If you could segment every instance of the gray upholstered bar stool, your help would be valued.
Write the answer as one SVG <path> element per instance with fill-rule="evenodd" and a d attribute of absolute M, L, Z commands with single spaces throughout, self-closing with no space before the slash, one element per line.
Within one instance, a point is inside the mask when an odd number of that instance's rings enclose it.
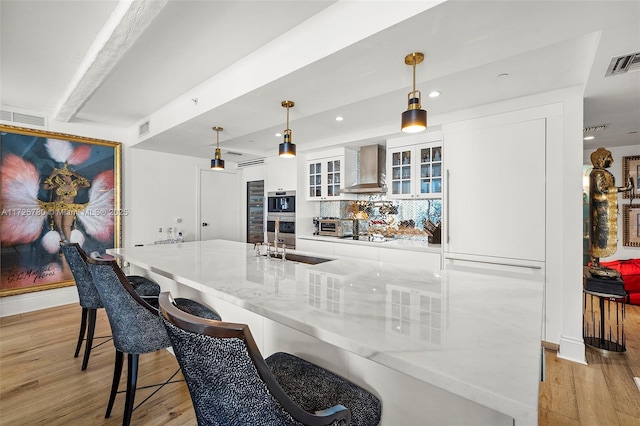
<path fill-rule="evenodd" d="M 180 310 L 168 292 L 162 292 L 159 298 L 160 310 L 177 359 L 187 382 L 199 426 L 212 425 L 329 425 L 348 424 L 366 426 L 379 424 L 381 416 L 381 403 L 374 395 L 351 382 L 329 371 L 296 356 L 280 352 L 263 359 L 247 325 L 208 320 L 196 317 Z"/>
<path fill-rule="evenodd" d="M 158 311 L 137 294 L 116 262 L 89 258 L 83 257 L 88 264 L 94 282 L 106 310 L 112 330 L 113 341 L 116 351 L 113 380 L 105 418 L 109 417 L 115 400 L 122 370 L 124 354 L 127 353 L 127 367 L 128 371 L 124 414 L 122 425 L 129 425 L 134 408 L 134 403 L 137 384 L 139 354 L 154 352 L 172 346 Z M 214 310 L 194 301 L 187 299 L 176 299 L 179 308 L 193 315 L 211 319 L 220 320 L 220 316 Z M 152 395 L 159 390 L 166 384 L 171 383 L 172 376 L 169 380 L 159 385 Z"/>
<path fill-rule="evenodd" d="M 83 259 L 83 254 L 86 258 L 87 255 L 81 247 L 76 243 L 61 242 L 60 246 L 66 260 L 74 277 L 79 298 L 79 302 L 82 308 L 81 321 L 80 329 L 74 357 L 78 357 L 83 341 L 85 342 L 85 349 L 81 369 L 86 370 L 93 345 L 97 309 L 103 308 L 102 302 L 95 286 L 90 272 L 86 263 Z M 152 298 L 156 300 L 160 292 L 160 286 L 153 281 L 141 276 L 127 276 L 128 281 L 131 283 L 137 293 L 146 298 Z M 104 341 L 96 346 L 99 346 L 107 341 Z"/>

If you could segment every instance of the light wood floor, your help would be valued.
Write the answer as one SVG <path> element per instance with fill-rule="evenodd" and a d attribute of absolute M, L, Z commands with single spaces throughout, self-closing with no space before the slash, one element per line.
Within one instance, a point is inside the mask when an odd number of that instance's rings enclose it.
<path fill-rule="evenodd" d="M 77 304 L 49 309 L 0 319 L 0 425 L 7 425 L 116 425 L 121 424 L 124 394 L 117 397 L 111 418 L 103 419 L 112 376 L 114 351 L 112 341 L 94 349 L 86 371 L 80 371 L 81 357 L 73 358 L 79 324 L 80 308 Z M 632 377 L 640 377 L 640 306 L 627 305 L 627 353 L 619 357 L 606 357 L 587 351 L 589 365 L 582 365 L 559 359 L 553 351 L 546 352 L 547 374 L 546 381 L 540 384 L 539 425 L 640 425 L 640 393 Z M 133 413 L 132 423 L 148 425 L 196 425 L 195 417 L 186 385 L 182 383 L 168 385 Z M 167 350 L 141 356 L 139 386 L 156 383 L 169 377 L 177 368 L 177 362 Z M 110 334 L 108 322 L 104 310 L 99 310 L 96 335 L 102 336 Z M 138 403 L 152 391 L 141 390 L 136 394 Z M 127 371 L 123 371 L 122 389 Z"/>
<path fill-rule="evenodd" d="M 564 426 L 581 425 L 601 425 L 606 426 L 621 425 L 640 426 L 640 392 L 632 377 L 640 377 L 640 306 L 626 305 L 625 331 L 627 338 L 626 351 L 623 355 L 602 356 L 598 352 L 588 349 L 586 353 L 588 366 L 556 358 L 556 352 L 547 351 L 546 357 L 547 373 L 546 381 L 540 384 L 539 403 L 539 425 L 560 425 Z"/>

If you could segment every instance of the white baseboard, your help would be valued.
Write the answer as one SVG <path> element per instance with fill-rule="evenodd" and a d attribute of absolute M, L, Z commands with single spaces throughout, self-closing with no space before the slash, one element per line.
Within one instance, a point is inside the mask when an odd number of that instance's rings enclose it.
<path fill-rule="evenodd" d="M 557 356 L 560 358 L 575 362 L 586 365 L 587 364 L 585 354 L 585 346 L 584 342 L 582 338 L 578 339 L 566 336 L 561 336 L 560 343 L 560 348 Z"/>
<path fill-rule="evenodd" d="M 75 286 L 70 286 L 56 289 L 27 293 L 13 296 L 9 296 L 0 298 L 0 317 L 15 315 L 72 303 L 79 303 L 78 294 Z"/>

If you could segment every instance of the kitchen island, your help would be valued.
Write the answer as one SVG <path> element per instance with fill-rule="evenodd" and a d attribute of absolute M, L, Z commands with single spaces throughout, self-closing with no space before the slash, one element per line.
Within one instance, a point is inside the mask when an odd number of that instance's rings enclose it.
<path fill-rule="evenodd" d="M 434 271 L 418 266 L 399 266 L 389 263 L 339 257 L 316 265 L 257 257 L 253 245 L 221 240 L 113 249 L 107 251 L 132 265 L 137 273 L 147 274 L 176 296 L 197 298 L 217 309 L 225 321 L 248 323 L 264 356 L 279 350 L 295 353 L 347 377 L 377 394 L 383 402 L 383 425 L 452 424 L 537 424 L 538 388 L 541 366 L 541 332 L 543 283 L 537 278 L 458 271 Z"/>

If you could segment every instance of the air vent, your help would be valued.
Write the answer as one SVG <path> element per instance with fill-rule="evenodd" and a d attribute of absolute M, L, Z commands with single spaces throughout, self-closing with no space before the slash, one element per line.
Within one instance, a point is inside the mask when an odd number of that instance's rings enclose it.
<path fill-rule="evenodd" d="M 608 124 L 601 124 L 603 125 L 599 125 L 587 127 L 583 128 L 583 133 L 592 133 L 601 131 L 607 128 L 608 126 Z"/>
<path fill-rule="evenodd" d="M 139 126 L 139 136 L 142 136 L 150 132 L 150 122 L 148 121 Z"/>
<path fill-rule="evenodd" d="M 260 158 L 258 159 L 250 160 L 242 162 L 237 163 L 237 167 L 240 168 L 254 166 L 264 164 L 264 158 Z"/>
<path fill-rule="evenodd" d="M 237 156 L 241 156 L 244 154 L 240 153 L 231 151 L 226 151 L 225 154 Z"/>
<path fill-rule="evenodd" d="M 0 111 L 0 120 L 7 121 L 11 122 L 43 127 L 45 126 L 45 119 L 44 117 L 25 114 L 4 110 Z"/>
<path fill-rule="evenodd" d="M 605 75 L 606 76 L 611 76 L 626 73 L 632 71 L 636 71 L 640 69 L 640 52 L 630 54 L 626 55 L 612 58 L 612 59 Z"/>

